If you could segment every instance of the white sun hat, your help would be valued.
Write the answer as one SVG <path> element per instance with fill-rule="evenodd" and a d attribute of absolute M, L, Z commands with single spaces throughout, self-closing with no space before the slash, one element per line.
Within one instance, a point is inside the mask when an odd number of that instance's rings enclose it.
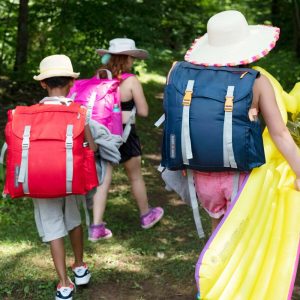
<path fill-rule="evenodd" d="M 112 54 L 127 55 L 140 59 L 146 59 L 148 56 L 148 52 L 145 50 L 136 48 L 135 41 L 131 39 L 125 38 L 115 38 L 109 42 L 109 48 L 108 50 L 104 49 L 97 49 L 96 51 L 99 55 L 103 56 L 105 54 Z"/>
<path fill-rule="evenodd" d="M 211 17 L 207 24 L 207 33 L 203 36 L 196 39 L 185 55 L 185 60 L 194 64 L 208 66 L 234 66 L 247 64 L 258 60 L 268 54 L 274 48 L 276 43 L 279 38 L 280 28 L 264 25 L 248 25 L 244 15 L 238 11 L 228 10 L 219 13 Z"/>
<path fill-rule="evenodd" d="M 40 74 L 36 76 L 33 77 L 34 79 L 39 81 L 52 77 L 58 77 L 60 76 L 65 77 L 69 77 L 78 78 L 78 77 L 80 73 L 77 73 L 73 72 L 73 67 L 70 59 L 68 56 L 59 54 L 61 55 L 53 55 L 46 57 L 40 62 L 39 69 Z"/>

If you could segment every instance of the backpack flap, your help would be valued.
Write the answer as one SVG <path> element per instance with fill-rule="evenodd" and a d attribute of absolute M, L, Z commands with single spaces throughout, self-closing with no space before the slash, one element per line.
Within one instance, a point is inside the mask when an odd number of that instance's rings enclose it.
<path fill-rule="evenodd" d="M 66 140 L 66 131 L 67 125 L 72 124 L 73 126 L 73 139 L 76 139 L 83 132 L 85 124 L 85 109 L 80 108 L 78 105 L 73 106 L 55 105 L 47 105 L 39 104 L 28 107 L 16 107 L 13 115 L 12 128 L 12 133 L 22 140 L 25 126 L 31 126 L 30 136 L 30 140 Z"/>

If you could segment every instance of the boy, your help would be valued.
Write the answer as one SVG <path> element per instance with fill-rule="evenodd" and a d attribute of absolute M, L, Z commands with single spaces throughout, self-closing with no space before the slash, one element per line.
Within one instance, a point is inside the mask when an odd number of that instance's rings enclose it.
<path fill-rule="evenodd" d="M 72 300 L 74 288 L 74 284 L 67 275 L 66 264 L 64 241 L 64 236 L 69 235 L 74 255 L 75 261 L 72 268 L 75 278 L 75 285 L 83 285 L 89 282 L 91 275 L 87 266 L 83 261 L 83 234 L 79 207 L 79 203 L 76 197 L 68 196 L 63 198 L 49 199 L 33 199 L 35 218 L 38 232 L 44 242 L 49 242 L 51 253 L 56 271 L 60 280 L 57 288 L 55 300 L 64 299 Z M 74 79 L 78 77 L 80 73 L 74 73 L 71 61 L 66 55 L 52 55 L 43 59 L 40 64 L 40 74 L 34 77 L 34 79 L 40 81 L 42 88 L 47 90 L 48 96 L 39 102 L 44 104 L 69 105 L 73 100 L 65 98 L 74 82 Z M 88 124 L 85 127 L 85 138 L 92 150 L 95 151 L 96 147 L 92 138 Z"/>

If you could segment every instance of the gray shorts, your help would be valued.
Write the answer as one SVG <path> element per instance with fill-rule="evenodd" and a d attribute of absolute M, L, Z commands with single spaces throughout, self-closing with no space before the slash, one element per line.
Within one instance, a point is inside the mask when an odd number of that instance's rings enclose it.
<path fill-rule="evenodd" d="M 68 235 L 68 232 L 81 224 L 80 205 L 81 200 L 80 197 L 74 196 L 69 196 L 64 198 L 44 199 L 33 199 L 35 219 L 38 232 L 43 241 L 44 242 L 48 242 Z"/>

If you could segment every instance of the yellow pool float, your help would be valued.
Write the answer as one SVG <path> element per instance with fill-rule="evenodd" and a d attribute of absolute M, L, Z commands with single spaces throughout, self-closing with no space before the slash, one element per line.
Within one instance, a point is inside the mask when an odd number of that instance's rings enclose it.
<path fill-rule="evenodd" d="M 223 219 L 220 225 L 207 243 L 200 255 L 196 268 L 195 274 L 201 300 L 282 300 L 291 299 L 297 268 L 299 256 L 300 216 L 300 193 L 294 189 L 294 174 L 288 164 L 274 145 L 266 128 L 263 133 L 264 144 L 266 157 L 266 164 L 252 171 L 241 192 Z M 300 83 L 296 84 L 294 88 L 289 94 L 284 91 L 278 81 L 262 68 L 256 67 L 254 68 L 269 78 L 274 88 L 277 102 L 284 121 L 287 122 L 287 111 L 295 114 L 300 112 Z"/>

